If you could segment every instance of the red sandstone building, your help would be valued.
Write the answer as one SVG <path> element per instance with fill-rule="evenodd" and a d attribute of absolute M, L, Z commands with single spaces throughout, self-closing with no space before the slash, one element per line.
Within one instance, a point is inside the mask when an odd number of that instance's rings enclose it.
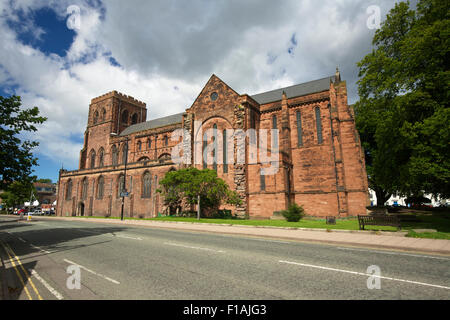
<path fill-rule="evenodd" d="M 120 216 L 122 204 L 121 190 L 126 189 L 129 195 L 124 198 L 124 217 L 154 217 L 168 211 L 160 194 L 156 192 L 159 182 L 169 170 L 175 170 L 187 164 L 176 164 L 171 157 L 173 148 L 183 142 L 183 138 L 171 139 L 171 134 L 177 129 L 184 129 L 190 136 L 191 146 L 195 149 L 196 134 L 194 122 L 201 123 L 202 130 L 214 128 L 219 132 L 230 129 L 278 130 L 279 151 L 276 162 L 279 169 L 275 174 L 263 175 L 261 171 L 268 163 L 248 163 L 249 156 L 248 139 L 244 150 L 246 162 L 230 164 L 223 154 L 224 161 L 217 161 L 217 155 L 213 154 L 214 163 L 206 166 L 217 171 L 219 177 L 225 180 L 231 188 L 237 191 L 243 201 L 241 206 L 231 208 L 236 214 L 251 218 L 270 217 L 277 211 L 283 210 L 293 201 L 305 207 L 307 214 L 317 216 L 352 216 L 365 213 L 368 202 L 368 186 L 362 147 L 355 126 L 353 110 L 348 106 L 346 82 L 341 80 L 338 70 L 334 76 L 254 95 L 239 94 L 213 74 L 192 105 L 183 113 L 148 121 L 146 104 L 131 97 L 114 91 L 93 99 L 90 104 L 88 122 L 84 140 L 84 146 L 80 153 L 79 169 L 75 171 L 60 170 L 57 215 L 62 216 L 88 215 L 103 216 Z M 207 164 L 194 164 L 199 170 Z"/>

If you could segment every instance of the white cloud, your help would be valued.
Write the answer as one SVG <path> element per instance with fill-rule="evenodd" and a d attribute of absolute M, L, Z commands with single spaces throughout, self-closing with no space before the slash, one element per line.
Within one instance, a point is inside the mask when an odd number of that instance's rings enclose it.
<path fill-rule="evenodd" d="M 379 0 L 369 4 L 365 0 L 282 1 L 210 1 L 206 0 L 178 1 L 155 1 L 135 0 L 132 5 L 118 0 L 101 2 L 82 0 L 46 1 L 18 0 L 12 1 L 0 0 L 0 86 L 15 84 L 25 106 L 37 105 L 48 119 L 35 136 L 41 143 L 38 152 L 76 168 L 83 135 L 86 126 L 89 103 L 92 98 L 113 90 L 123 92 L 147 103 L 149 119 L 180 112 L 189 107 L 213 72 L 239 92 L 251 94 L 332 75 L 339 64 L 344 79 L 348 80 L 351 103 L 356 98 L 357 63 L 370 49 L 373 31 L 366 28 L 367 5 L 379 4 L 384 14 L 393 6 L 392 2 Z M 29 18 L 25 24 L 37 30 L 36 37 L 43 33 L 33 24 L 31 13 L 40 8 L 49 7 L 56 11 L 61 18 L 66 16 L 66 7 L 75 4 L 81 7 L 81 26 L 66 56 L 47 55 L 18 41 L 16 32 L 5 21 L 18 18 L 18 13 Z M 292 34 L 296 35 L 297 45 L 293 54 L 288 53 Z M 114 57 L 121 66 L 111 65 L 109 57 Z"/>

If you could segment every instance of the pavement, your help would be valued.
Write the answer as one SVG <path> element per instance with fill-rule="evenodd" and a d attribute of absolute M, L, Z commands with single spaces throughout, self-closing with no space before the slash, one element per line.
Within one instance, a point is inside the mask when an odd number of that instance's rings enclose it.
<path fill-rule="evenodd" d="M 409 251 L 450 255 L 450 240 L 415 238 L 405 237 L 407 232 L 384 232 L 349 230 L 335 230 L 304 228 L 294 228 L 263 226 L 250 226 L 223 224 L 168 221 L 136 220 L 102 219 L 93 218 L 61 217 L 49 217 L 41 216 L 31 218 L 34 220 L 60 220 L 79 221 L 95 223 L 105 223 L 119 225 L 131 225 L 164 228 L 202 232 L 255 236 L 278 239 L 282 239 L 323 243 L 342 245 L 359 246 L 363 247 Z"/>

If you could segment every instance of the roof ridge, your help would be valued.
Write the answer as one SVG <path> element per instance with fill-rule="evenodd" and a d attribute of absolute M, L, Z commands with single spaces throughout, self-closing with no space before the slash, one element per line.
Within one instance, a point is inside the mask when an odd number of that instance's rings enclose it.
<path fill-rule="evenodd" d="M 256 96 L 262 94 L 269 93 L 280 90 L 285 90 L 290 88 L 315 82 L 320 81 L 322 81 L 326 79 L 330 79 L 336 76 L 333 75 L 332 76 L 328 76 L 323 78 L 318 79 L 305 82 L 292 85 L 291 86 L 283 87 L 262 92 L 255 94 L 250 95 L 251 97 Z"/>

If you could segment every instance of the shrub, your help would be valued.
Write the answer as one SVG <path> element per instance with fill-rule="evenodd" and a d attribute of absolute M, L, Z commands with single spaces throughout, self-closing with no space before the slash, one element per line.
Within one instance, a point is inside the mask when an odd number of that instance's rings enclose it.
<path fill-rule="evenodd" d="M 304 208 L 295 203 L 294 203 L 289 206 L 288 210 L 285 210 L 281 211 L 282 214 L 288 222 L 297 222 L 302 218 L 304 217 Z"/>

